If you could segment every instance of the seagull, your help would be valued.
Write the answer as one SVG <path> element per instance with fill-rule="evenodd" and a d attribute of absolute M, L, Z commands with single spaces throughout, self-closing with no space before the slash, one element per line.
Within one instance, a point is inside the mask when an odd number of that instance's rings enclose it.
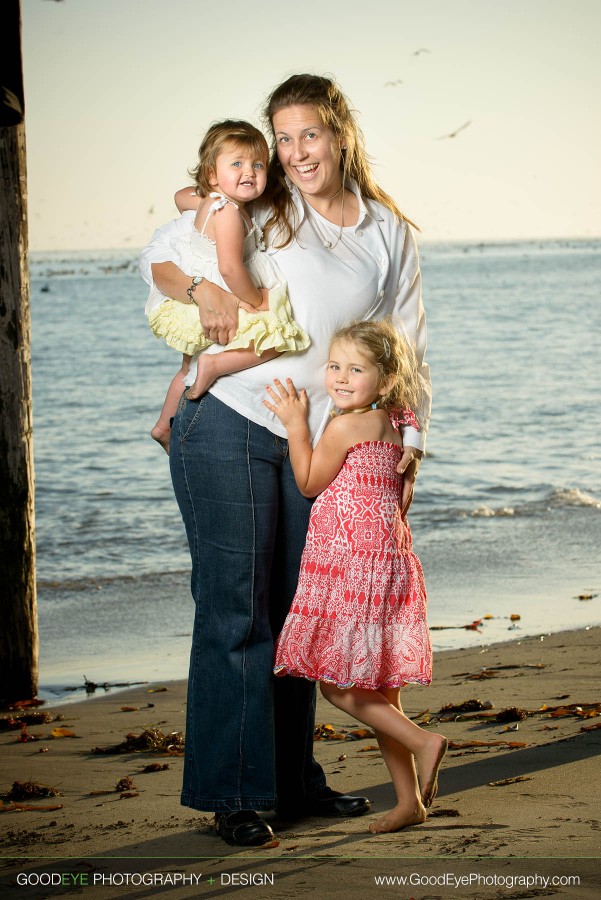
<path fill-rule="evenodd" d="M 431 53 L 431 51 L 427 48 L 420 48 L 412 53 L 411 55 L 414 56 L 418 56 L 423 53 Z"/>
<path fill-rule="evenodd" d="M 389 81 L 384 84 L 384 87 L 395 87 L 404 83 L 401 79 L 398 79 L 393 81 Z"/>
<path fill-rule="evenodd" d="M 471 124 L 471 120 L 469 120 L 450 133 L 441 136 L 434 139 L 439 140 L 444 139 L 455 138 L 459 133 L 465 129 Z"/>

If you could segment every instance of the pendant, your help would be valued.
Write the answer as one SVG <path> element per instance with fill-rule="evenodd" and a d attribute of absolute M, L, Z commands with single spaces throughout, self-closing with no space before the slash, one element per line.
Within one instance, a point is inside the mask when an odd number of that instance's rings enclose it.
<path fill-rule="evenodd" d="M 326 249 L 331 249 L 332 246 L 331 242 L 328 241 L 324 241 L 323 244 Z"/>

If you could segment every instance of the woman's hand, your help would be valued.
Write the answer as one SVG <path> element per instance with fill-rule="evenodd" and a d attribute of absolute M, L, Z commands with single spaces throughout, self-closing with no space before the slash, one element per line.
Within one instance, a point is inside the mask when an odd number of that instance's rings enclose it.
<path fill-rule="evenodd" d="M 403 484 L 401 506 L 403 517 L 407 514 L 413 500 L 414 486 L 423 453 L 416 448 L 411 446 L 404 446 L 402 456 L 397 466 L 397 472 L 403 475 Z"/>
<path fill-rule="evenodd" d="M 225 345 L 231 341 L 237 332 L 238 324 L 238 302 L 236 297 L 205 279 L 193 290 L 194 303 L 198 306 L 201 324 L 205 336 L 214 342 Z M 191 276 L 186 275 L 171 261 L 161 263 L 153 263 L 151 268 L 152 276 L 156 286 L 165 296 L 186 304 L 191 303 L 187 293 L 192 281 Z"/>
<path fill-rule="evenodd" d="M 205 279 L 196 288 L 194 292 L 194 301 L 198 307 L 201 324 L 204 333 L 211 341 L 224 345 L 228 344 L 236 334 L 238 327 L 238 300 L 230 293 Z"/>
<path fill-rule="evenodd" d="M 273 380 L 278 393 L 267 385 L 266 389 L 272 401 L 264 400 L 264 405 L 279 418 L 288 431 L 298 425 L 305 426 L 307 420 L 308 400 L 305 388 L 298 393 L 291 379 L 287 378 L 285 387 L 278 378 Z"/>

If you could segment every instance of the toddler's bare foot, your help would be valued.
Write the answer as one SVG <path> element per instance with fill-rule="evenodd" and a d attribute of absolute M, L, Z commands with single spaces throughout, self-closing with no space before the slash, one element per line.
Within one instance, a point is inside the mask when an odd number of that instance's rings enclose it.
<path fill-rule="evenodd" d="M 168 455 L 169 454 L 170 448 L 171 429 L 158 423 L 150 430 L 151 437 L 161 445 Z"/>
<path fill-rule="evenodd" d="M 421 800 L 426 808 L 430 807 L 438 792 L 438 771 L 447 749 L 447 740 L 443 736 L 432 734 L 423 752 L 416 756 L 418 774 L 421 790 Z"/>
<path fill-rule="evenodd" d="M 408 826 L 421 824 L 427 819 L 427 812 L 421 801 L 417 801 L 412 807 L 398 805 L 383 816 L 369 825 L 369 831 L 374 834 L 388 833 L 397 831 Z"/>
<path fill-rule="evenodd" d="M 197 361 L 197 372 L 194 384 L 190 387 L 186 393 L 187 400 L 197 400 L 205 393 L 215 380 L 211 356 L 205 356 L 201 354 Z"/>

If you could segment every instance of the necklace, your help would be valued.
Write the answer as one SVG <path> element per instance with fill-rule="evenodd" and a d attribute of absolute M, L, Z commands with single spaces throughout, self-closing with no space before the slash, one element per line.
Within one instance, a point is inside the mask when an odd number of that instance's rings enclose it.
<path fill-rule="evenodd" d="M 336 198 L 342 192 L 343 188 L 343 186 L 341 186 L 341 187 L 335 194 L 328 198 L 323 198 L 327 201 L 330 201 Z M 306 197 L 311 195 L 304 193 L 299 187 L 298 189 L 299 191 L 303 197 Z"/>
<path fill-rule="evenodd" d="M 320 241 L 326 249 L 334 249 L 338 244 L 342 238 L 344 225 L 344 210 L 345 194 L 344 185 L 331 197 L 325 199 L 333 200 L 342 193 L 341 208 L 341 223 L 336 240 L 332 243 L 322 231 L 317 217 L 320 215 L 303 196 L 304 201 L 309 209 L 309 213 L 308 217 L 311 224 Z"/>
<path fill-rule="evenodd" d="M 374 402 L 369 405 L 354 409 L 349 411 L 352 413 L 359 414 L 378 409 L 377 402 Z"/>

